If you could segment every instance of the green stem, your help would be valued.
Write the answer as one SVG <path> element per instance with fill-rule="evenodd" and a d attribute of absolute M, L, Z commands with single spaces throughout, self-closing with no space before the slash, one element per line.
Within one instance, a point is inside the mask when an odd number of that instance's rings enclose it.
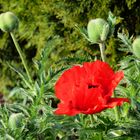
<path fill-rule="evenodd" d="M 32 79 L 30 73 L 29 74 L 29 69 L 28 68 L 24 57 L 21 50 L 19 45 L 13 33 L 11 31 L 10 34 L 12 38 L 16 48 L 19 54 L 22 61 L 23 65 L 25 69 L 30 82 L 32 83 Z"/>
<path fill-rule="evenodd" d="M 105 47 L 104 43 L 99 43 L 100 50 L 101 54 L 102 61 L 105 62 L 106 58 L 105 51 Z"/>
<path fill-rule="evenodd" d="M 94 124 L 94 118 L 92 113 L 90 116 L 90 120 L 92 125 Z"/>
<path fill-rule="evenodd" d="M 105 47 L 104 43 L 99 43 L 100 50 L 101 54 L 102 61 L 105 62 L 106 60 L 105 49 Z M 115 115 L 116 119 L 117 122 L 119 118 L 119 113 L 117 107 L 115 107 L 114 110 Z M 114 95 L 115 97 L 115 94 Z"/>
<path fill-rule="evenodd" d="M 44 85 L 43 83 L 40 87 L 40 91 L 38 97 L 37 99 L 36 97 L 36 105 L 39 106 L 37 105 L 41 104 L 41 99 L 44 99 L 42 98 L 44 91 Z"/>
<path fill-rule="evenodd" d="M 117 107 L 117 105 L 114 109 L 113 107 L 114 110 L 116 121 L 120 120 L 119 119 L 119 111 Z M 116 97 L 114 92 L 113 97 L 115 98 Z"/>
<path fill-rule="evenodd" d="M 117 107 L 117 105 L 114 109 L 115 117 L 117 122 L 119 119 L 119 113 Z"/>

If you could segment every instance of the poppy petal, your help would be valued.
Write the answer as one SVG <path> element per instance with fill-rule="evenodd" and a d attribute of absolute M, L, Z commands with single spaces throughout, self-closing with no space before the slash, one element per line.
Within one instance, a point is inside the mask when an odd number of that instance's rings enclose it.
<path fill-rule="evenodd" d="M 128 102 L 129 104 L 130 100 L 127 98 L 110 98 L 110 99 L 106 106 L 108 108 L 112 108 L 116 106 L 121 106 L 124 102 Z"/>
<path fill-rule="evenodd" d="M 66 115 L 73 116 L 80 113 L 80 111 L 79 111 L 74 108 L 69 104 L 59 103 L 58 106 L 57 111 L 56 109 L 54 113 L 57 115 L 64 115 L 65 114 Z"/>
<path fill-rule="evenodd" d="M 118 106 L 122 105 L 123 102 L 129 102 L 129 99 L 125 98 L 111 98 L 113 92 L 116 87 L 124 75 L 122 71 L 115 73 L 112 69 L 107 63 L 98 60 L 94 62 L 86 62 L 81 66 L 74 66 L 64 72 L 63 73 L 58 80 L 55 85 L 55 94 L 58 99 L 60 99 L 60 102 L 55 112 L 55 114 L 61 115 L 65 114 L 71 116 L 81 113 L 86 114 L 92 114 L 100 112 L 108 108 L 113 108 L 114 106 Z"/>
<path fill-rule="evenodd" d="M 108 90 L 108 94 L 105 94 L 107 95 L 103 98 L 106 98 L 107 101 L 109 97 L 110 98 L 112 95 L 114 90 L 121 80 L 123 79 L 124 75 L 123 71 L 118 71 L 120 72 L 116 72 L 113 77 L 110 87 L 109 92 Z"/>

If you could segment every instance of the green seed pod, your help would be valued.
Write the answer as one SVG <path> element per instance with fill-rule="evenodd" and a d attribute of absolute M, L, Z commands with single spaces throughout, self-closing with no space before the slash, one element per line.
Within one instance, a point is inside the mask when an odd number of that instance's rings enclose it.
<path fill-rule="evenodd" d="M 132 45 L 133 49 L 133 53 L 134 53 L 136 57 L 140 58 L 140 36 L 138 37 L 134 40 L 134 41 Z"/>
<path fill-rule="evenodd" d="M 21 127 L 22 125 L 22 123 L 24 115 L 21 113 L 14 113 L 10 115 L 9 120 L 9 126 L 11 129 L 15 129 Z"/>
<path fill-rule="evenodd" d="M 101 41 L 105 41 L 107 38 L 109 31 L 109 24 L 104 24 L 103 30 L 101 36 Z"/>
<path fill-rule="evenodd" d="M 108 27 L 109 27 L 108 23 L 104 20 L 100 18 L 98 18 L 96 19 L 90 20 L 88 24 L 87 29 L 89 40 L 93 43 L 98 43 L 102 41 L 106 40 L 109 30 Z"/>
<path fill-rule="evenodd" d="M 7 13 L 2 13 L 0 16 L 0 29 L 4 31 L 5 32 L 9 32 L 13 31 L 13 30 L 18 28 L 19 21 L 17 17 L 16 15 L 15 17 L 15 14 L 11 12 L 5 12 Z"/>

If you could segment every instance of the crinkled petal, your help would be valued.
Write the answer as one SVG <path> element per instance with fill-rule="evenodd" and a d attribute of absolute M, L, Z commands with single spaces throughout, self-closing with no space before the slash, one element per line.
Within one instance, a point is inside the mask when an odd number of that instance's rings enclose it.
<path fill-rule="evenodd" d="M 85 61 L 84 66 L 84 67 L 92 84 L 97 83 L 101 85 L 102 85 L 103 91 L 104 89 L 103 96 L 106 96 L 109 92 L 111 88 L 112 84 L 112 80 L 114 80 L 115 74 L 111 67 L 106 63 L 98 60 L 93 63 L 86 63 Z"/>
<path fill-rule="evenodd" d="M 73 116 L 80 113 L 80 111 L 75 109 L 76 108 L 73 108 L 71 104 L 63 103 L 59 103 L 57 108 L 54 113 L 57 115 L 66 115 Z"/>
<path fill-rule="evenodd" d="M 116 106 L 121 106 L 124 102 L 128 102 L 129 104 L 130 100 L 127 98 L 110 98 L 110 99 L 107 104 L 106 107 L 108 108 L 112 108 Z"/>
<path fill-rule="evenodd" d="M 114 80 L 112 82 L 112 89 L 113 91 L 122 79 L 123 79 L 124 75 L 123 71 L 118 71 L 120 72 L 116 72 L 114 78 Z"/>
<path fill-rule="evenodd" d="M 55 86 L 55 91 L 57 98 L 58 98 L 64 101 L 69 100 L 72 98 L 73 94 L 73 89 L 75 89 L 75 84 L 74 82 L 76 78 L 77 80 L 78 78 L 78 74 L 75 74 L 79 72 L 80 68 L 80 66 L 76 66 L 72 68 L 68 70 L 67 70 L 64 72 L 56 83 Z M 77 77 L 75 78 L 75 75 L 77 75 Z"/>
<path fill-rule="evenodd" d="M 112 108 L 116 106 L 122 105 L 123 102 L 129 102 L 129 99 L 125 98 L 111 98 L 113 92 L 116 87 L 124 75 L 122 71 L 115 73 L 112 69 L 107 63 L 98 60 L 94 62 L 86 62 L 81 66 L 74 66 L 71 68 L 65 71 L 60 77 L 55 86 L 55 92 L 58 99 L 60 99 L 60 102 L 54 114 L 63 115 L 65 114 L 71 116 L 81 113 L 86 114 L 92 114 L 100 112 L 108 108 Z"/>
<path fill-rule="evenodd" d="M 85 111 L 80 111 L 84 114 L 93 114 L 98 113 L 106 109 L 105 108 L 105 107 L 101 105 L 98 105 L 94 106 L 94 108 L 89 108 L 89 109 Z"/>
<path fill-rule="evenodd" d="M 83 107 L 88 109 L 89 108 L 94 108 L 95 106 L 105 104 L 105 102 L 102 96 L 102 92 L 103 92 L 102 88 L 98 87 L 99 88 L 94 88 L 88 89 L 85 93 L 85 100 L 84 98 L 83 103 L 85 107 Z"/>
<path fill-rule="evenodd" d="M 123 79 L 124 75 L 123 71 L 120 71 L 115 73 L 110 86 L 108 91 L 108 95 L 107 93 L 104 98 L 106 98 L 107 101 L 112 95 L 114 90 L 122 79 Z"/>

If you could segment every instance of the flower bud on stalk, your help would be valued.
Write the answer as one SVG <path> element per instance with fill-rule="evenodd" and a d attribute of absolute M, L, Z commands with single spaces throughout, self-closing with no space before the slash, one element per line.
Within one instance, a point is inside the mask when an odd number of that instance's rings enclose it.
<path fill-rule="evenodd" d="M 15 17 L 15 14 L 11 12 L 5 12 L 7 13 L 2 13 L 0 16 L 0 29 L 4 31 L 5 32 L 11 32 L 16 29 L 18 28 L 19 21 L 17 17 L 16 15 Z"/>
<path fill-rule="evenodd" d="M 10 32 L 10 34 L 12 38 L 16 48 L 19 54 L 22 61 L 24 67 L 28 76 L 30 83 L 34 82 L 32 80 L 32 79 L 31 75 L 29 71 L 29 69 L 26 63 L 26 61 L 23 54 L 22 53 L 22 52 L 18 43 L 13 32 L 12 31 L 18 28 L 19 22 L 19 21 L 17 17 L 14 13 L 10 12 L 8 12 L 0 14 L 0 29 L 6 32 Z M 29 84 L 27 85 L 31 88 L 32 88 Z"/>
<path fill-rule="evenodd" d="M 87 27 L 88 36 L 91 42 L 94 43 L 99 43 L 106 40 L 107 36 L 109 32 L 109 27 L 108 23 L 104 20 L 100 18 L 95 19 L 91 20 L 90 20 Z"/>
<path fill-rule="evenodd" d="M 133 53 L 134 53 L 136 57 L 140 58 L 140 36 L 138 37 L 134 40 L 134 41 L 132 45 L 133 49 Z"/>

